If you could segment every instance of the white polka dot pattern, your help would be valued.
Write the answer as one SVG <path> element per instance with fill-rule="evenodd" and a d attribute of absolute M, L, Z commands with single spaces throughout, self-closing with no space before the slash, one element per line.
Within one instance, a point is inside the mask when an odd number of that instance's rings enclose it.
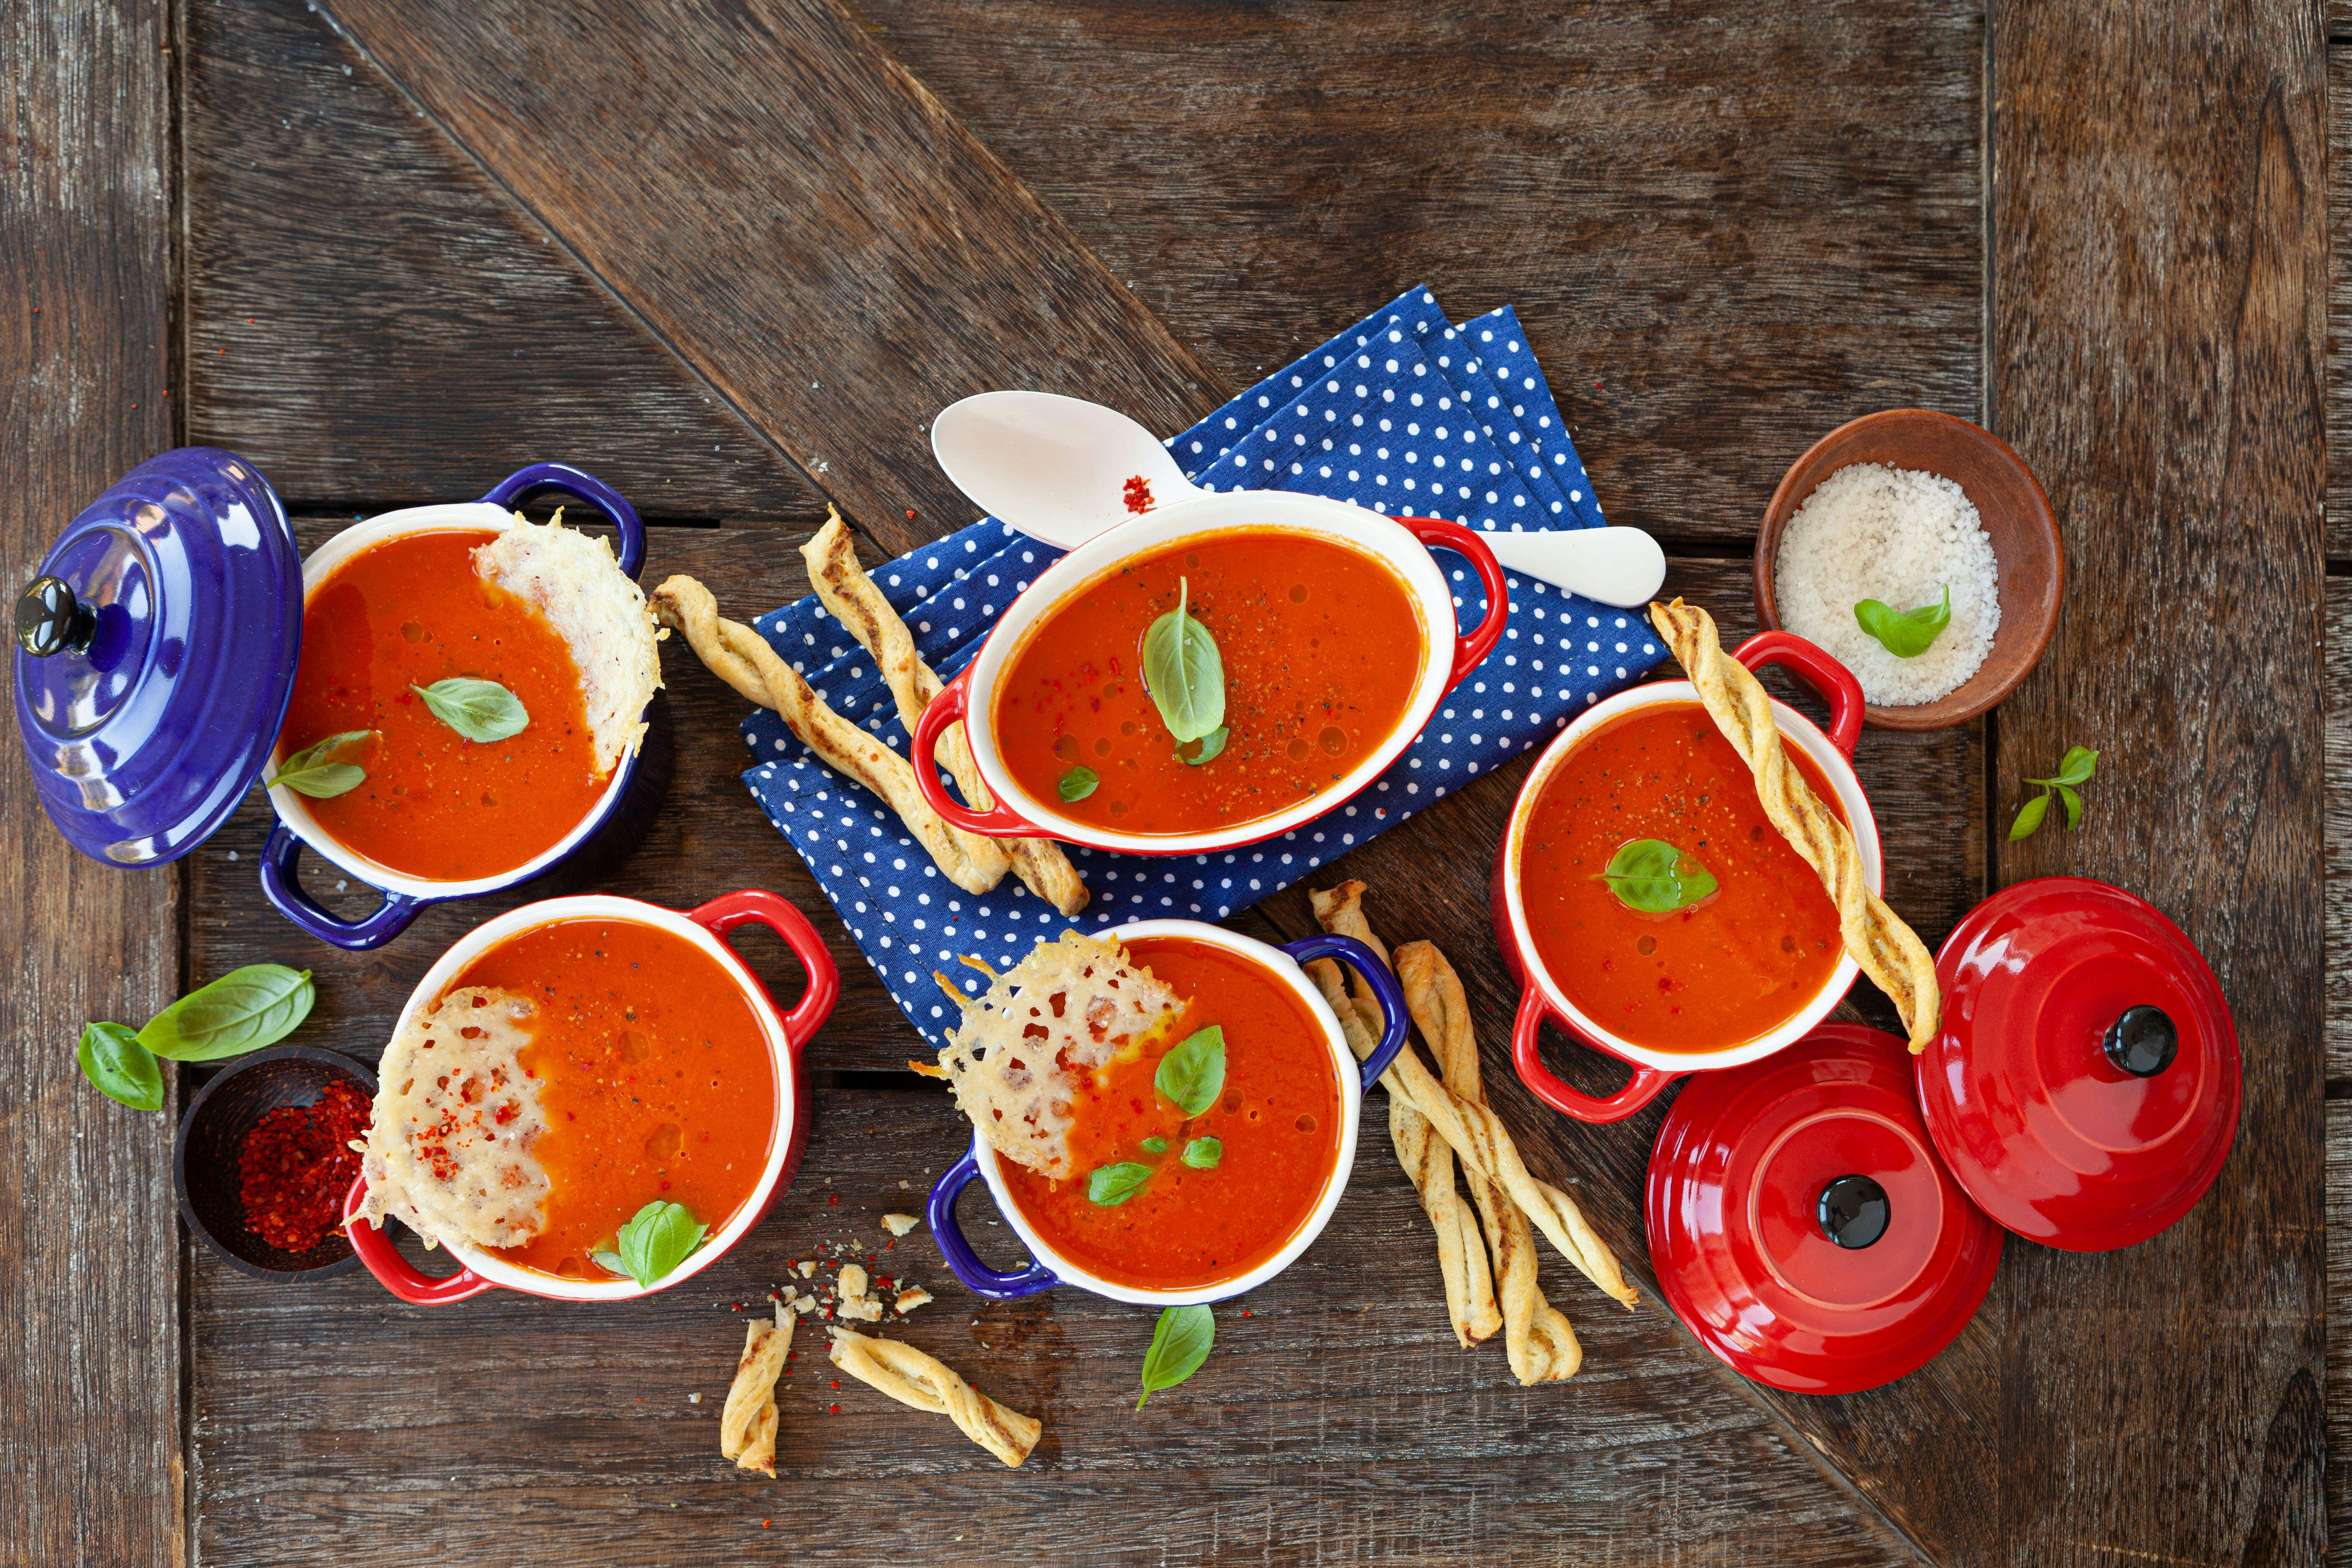
<path fill-rule="evenodd" d="M 919 1030 L 939 1044 L 950 1017 L 929 973 L 941 968 L 975 992 L 980 977 L 953 961 L 967 952 L 1008 968 L 1034 943 L 1072 923 L 1087 931 L 1150 917 L 1223 918 L 1276 890 L 1543 740 L 1590 703 L 1640 679 L 1664 655 L 1643 619 L 1511 575 L 1512 621 L 1492 655 L 1447 696 L 1422 737 L 1354 800 L 1272 841 L 1222 854 L 1150 858 L 1070 850 L 1093 895 L 1087 910 L 1068 922 L 1010 877 L 990 895 L 970 896 L 947 882 L 886 806 L 815 762 L 771 711 L 756 710 L 741 727 L 756 760 L 743 778 L 765 812 L 807 861 L 859 945 Z M 1419 288 L 1230 403 L 1168 445 L 1194 482 L 1214 489 L 1283 489 L 1344 499 L 1393 515 L 1444 515 L 1481 530 L 1601 526 L 1601 514 L 1560 417 L 1508 307 L 1454 327 Z M 1059 553 L 990 519 L 871 573 L 943 678 L 967 663 L 1002 612 Z M 905 751 L 908 742 L 875 665 L 811 597 L 760 618 L 758 630 L 845 714 Z M 1436 559 L 1457 584 L 1460 624 L 1476 625 L 1485 601 L 1467 563 L 1444 552 Z"/>

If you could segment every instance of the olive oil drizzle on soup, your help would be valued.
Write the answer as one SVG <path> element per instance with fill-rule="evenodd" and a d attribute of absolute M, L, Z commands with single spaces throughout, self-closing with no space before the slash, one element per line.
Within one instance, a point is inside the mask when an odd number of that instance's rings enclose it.
<path fill-rule="evenodd" d="M 1129 956 L 1189 999 L 1181 1016 L 1092 1075 L 1073 1097 L 1070 1150 L 1075 1176 L 1060 1183 L 1005 1159 L 998 1166 L 1023 1217 L 1064 1256 L 1107 1280 L 1138 1289 L 1190 1289 L 1239 1277 L 1279 1252 L 1312 1215 L 1336 1167 L 1341 1110 L 1332 1056 L 1320 1023 L 1289 988 L 1258 964 L 1227 950 L 1176 936 L 1128 942 Z M 1154 1086 L 1158 1066 L 1171 1049 L 1212 1024 L 1223 1032 L 1225 1077 L 1216 1101 L 1191 1119 Z M 1140 1190 L 1118 1205 L 1092 1202 L 1087 1176 L 1099 1166 L 1129 1162 L 1151 1167 Z M 1189 1143 L 1202 1137 L 1217 1139 L 1222 1150 L 1214 1168 L 1190 1167 L 1182 1157 Z"/>
<path fill-rule="evenodd" d="M 1801 1010 L 1826 983 L 1843 952 L 1836 910 L 1816 875 L 1766 816 L 1747 767 L 1699 703 L 1690 700 L 1645 707 L 1600 726 L 1555 767 L 1529 814 L 1520 858 L 1521 899 L 1538 957 L 1566 995 L 1595 1023 L 1633 1044 L 1664 1051 L 1706 1051 L 1734 1047 L 1769 1033 Z M 1696 904 L 1659 915 L 1628 909 L 1600 876 L 1622 845 L 1643 838 L 1663 840 L 1694 858 L 1718 879 L 1718 891 Z M 1783 736 L 1784 751 L 1815 794 L 1844 820 L 1837 795 L 1811 758 Z"/>
<path fill-rule="evenodd" d="M 1081 822 L 1120 833 L 1175 835 L 1224 828 L 1279 813 L 1331 786 L 1391 735 L 1402 719 L 1422 673 L 1428 641 L 1418 606 L 1404 583 L 1378 557 L 1323 535 L 1264 527 L 1184 538 L 1094 579 L 1044 613 L 1008 661 L 995 698 L 992 727 L 1006 766 L 1027 793 Z M 1215 642 L 1224 672 L 1226 742 L 1216 757 L 1197 765 L 1184 762 L 1141 677 L 1140 646 L 1153 621 L 1178 607 L 1180 594 Z M 1099 783 L 1080 799 L 1064 800 L 1059 782 L 1078 766 L 1092 771 Z"/>

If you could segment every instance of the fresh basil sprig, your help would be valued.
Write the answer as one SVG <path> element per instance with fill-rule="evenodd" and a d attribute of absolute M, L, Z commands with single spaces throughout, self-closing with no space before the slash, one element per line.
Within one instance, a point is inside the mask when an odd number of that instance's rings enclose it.
<path fill-rule="evenodd" d="M 1883 602 L 1873 599 L 1861 600 L 1853 607 L 1859 626 L 1896 658 L 1910 658 L 1923 655 L 1949 624 L 1951 612 L 1948 584 L 1943 587 L 1941 605 L 1930 605 L 1907 612 L 1897 612 Z"/>
<path fill-rule="evenodd" d="M 1143 1190 L 1153 1173 L 1150 1166 L 1136 1162 L 1119 1162 L 1097 1168 L 1089 1173 L 1087 1194 L 1090 1202 L 1099 1206 L 1116 1206 L 1123 1204 Z"/>
<path fill-rule="evenodd" d="M 1157 1091 L 1176 1104 L 1187 1118 L 1200 1115 L 1213 1105 L 1223 1089 L 1225 1073 L 1225 1049 L 1221 1026 L 1213 1025 L 1193 1034 L 1167 1053 L 1159 1063 L 1154 1080 Z"/>
<path fill-rule="evenodd" d="M 1617 850 L 1598 879 L 1605 880 L 1618 900 L 1628 908 L 1643 912 L 1664 913 L 1693 905 L 1717 891 L 1717 880 L 1695 858 L 1685 857 L 1678 847 L 1659 839 L 1630 840 Z"/>
<path fill-rule="evenodd" d="M 1207 763 L 1222 752 L 1229 738 L 1229 727 L 1221 724 L 1199 740 L 1196 747 L 1188 755 L 1184 747 L 1179 746 L 1177 756 L 1189 765 L 1198 766 Z"/>
<path fill-rule="evenodd" d="M 2032 836 L 2042 825 L 2053 792 L 2062 801 L 2064 828 L 2071 830 L 2078 826 L 2083 814 L 2083 801 L 2076 788 L 2093 777 L 2100 752 L 2076 745 L 2065 752 L 2057 775 L 2048 778 L 2026 779 L 2023 783 L 2042 786 L 2042 793 L 2025 802 L 2009 830 L 2009 839 L 2015 842 Z"/>
<path fill-rule="evenodd" d="M 266 787 L 282 785 L 310 798 L 334 798 L 351 791 L 366 779 L 365 770 L 358 764 L 336 760 L 349 748 L 378 735 L 374 729 L 335 733 L 289 756 L 274 776 L 264 779 Z"/>
<path fill-rule="evenodd" d="M 171 1005 L 137 1032 L 136 1040 L 156 1057 L 188 1062 L 210 1061 L 239 1056 L 275 1043 L 292 1032 L 310 1013 L 316 998 L 310 970 L 296 971 L 273 963 L 238 968 Z"/>
<path fill-rule="evenodd" d="M 1222 1160 L 1222 1142 L 1213 1136 L 1203 1136 L 1189 1141 L 1181 1156 L 1182 1163 L 1189 1167 L 1203 1170 L 1216 1169 Z"/>
<path fill-rule="evenodd" d="M 644 1206 L 616 1232 L 615 1250 L 593 1252 L 593 1261 L 609 1272 L 631 1278 L 640 1288 L 648 1288 L 666 1278 L 688 1258 L 709 1235 L 709 1227 L 698 1222 L 682 1205 L 657 1200 Z"/>
<path fill-rule="evenodd" d="M 1207 629 L 1189 614 L 1189 579 L 1180 579 L 1180 606 L 1155 620 L 1144 637 L 1140 660 L 1147 688 L 1171 733 L 1180 743 L 1202 740 L 1223 725 L 1225 707 L 1224 679 L 1218 647 Z"/>
<path fill-rule="evenodd" d="M 1215 1334 L 1213 1310 L 1202 1303 L 1165 1308 L 1158 1320 L 1141 1371 L 1142 1394 L 1136 1405 L 1140 1410 L 1150 1394 L 1181 1384 L 1202 1366 L 1213 1345 Z"/>
<path fill-rule="evenodd" d="M 1092 795 L 1098 786 L 1099 779 L 1096 772 L 1089 767 L 1080 764 L 1072 767 L 1061 776 L 1057 783 L 1057 793 L 1064 803 L 1076 803 Z"/>
<path fill-rule="evenodd" d="M 1165 1153 L 1170 1146 L 1169 1142 L 1165 1137 L 1154 1135 L 1147 1137 L 1140 1141 L 1139 1146 L 1144 1152 L 1154 1154 Z"/>
<path fill-rule="evenodd" d="M 530 722 L 524 705 L 510 690 L 494 680 L 455 676 L 425 687 L 411 686 L 411 690 L 423 699 L 436 717 L 467 739 L 479 743 L 501 741 L 522 731 Z"/>
<path fill-rule="evenodd" d="M 78 1061 L 83 1074 L 101 1093 L 131 1109 L 146 1111 L 161 1110 L 165 1089 L 155 1056 L 140 1042 L 136 1033 L 125 1026 L 112 1021 L 86 1024 L 78 1046 Z"/>

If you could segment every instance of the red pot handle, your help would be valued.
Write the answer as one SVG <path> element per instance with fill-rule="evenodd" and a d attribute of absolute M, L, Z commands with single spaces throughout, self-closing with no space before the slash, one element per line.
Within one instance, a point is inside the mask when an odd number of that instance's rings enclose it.
<path fill-rule="evenodd" d="M 1546 1068 L 1539 1058 L 1538 1037 L 1542 1023 L 1552 1011 L 1539 988 L 1530 983 L 1524 991 L 1513 1030 L 1513 1055 L 1517 1072 L 1528 1088 L 1548 1104 L 1576 1120 L 1590 1123 L 1609 1123 L 1623 1120 L 1643 1109 L 1680 1075 L 1635 1063 L 1630 1081 L 1613 1096 L 1597 1100 L 1581 1094 Z"/>
<path fill-rule="evenodd" d="M 1478 575 L 1486 602 L 1486 612 L 1475 630 L 1456 637 L 1454 658 L 1446 685 L 1449 691 L 1486 658 L 1504 633 L 1509 612 L 1507 583 L 1502 566 L 1475 531 L 1444 519 L 1407 516 L 1395 519 L 1425 545 L 1441 545 L 1466 557 Z"/>
<path fill-rule="evenodd" d="M 447 1277 L 435 1278 L 416 1269 L 381 1230 L 357 1215 L 368 1189 L 364 1175 L 355 1179 L 343 1205 L 344 1226 L 354 1251 L 369 1272 L 394 1296 L 412 1305 L 435 1306 L 457 1302 L 500 1287 L 467 1268 Z"/>
<path fill-rule="evenodd" d="M 748 922 L 762 923 L 777 934 L 804 969 L 808 982 L 802 998 L 782 1019 L 789 1053 L 796 1065 L 806 1042 L 827 1019 L 839 997 L 839 973 L 821 936 L 804 915 L 787 900 L 764 889 L 745 889 L 719 897 L 687 913 L 687 917 L 719 937 Z"/>
<path fill-rule="evenodd" d="M 967 832 L 992 837 L 1038 837 L 1042 831 L 999 802 L 986 813 L 976 812 L 948 796 L 936 759 L 940 739 L 950 727 L 965 720 L 972 665 L 968 665 L 932 699 L 918 720 L 910 747 L 918 787 L 927 803 L 947 823 Z"/>
<path fill-rule="evenodd" d="M 1831 720 L 1829 740 L 1842 754 L 1851 761 L 1864 721 L 1864 699 L 1855 677 L 1846 667 L 1816 644 L 1784 631 L 1766 631 L 1750 637 L 1733 651 L 1733 657 L 1752 671 L 1768 663 L 1786 666 L 1829 704 Z"/>

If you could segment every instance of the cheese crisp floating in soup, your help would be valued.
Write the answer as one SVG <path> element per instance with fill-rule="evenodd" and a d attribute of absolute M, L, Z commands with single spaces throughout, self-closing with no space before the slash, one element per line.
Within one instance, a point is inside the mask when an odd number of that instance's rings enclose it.
<path fill-rule="evenodd" d="M 550 1183 L 532 1148 L 546 1127 L 538 1081 L 520 1066 L 520 1052 L 531 1042 L 537 1010 L 530 997 L 504 989 L 473 986 L 444 994 L 397 1033 L 384 1052 L 362 1166 L 368 1187 L 361 1216 L 379 1226 L 387 1215 L 405 1222 L 430 1248 L 445 1239 L 491 1247 L 519 1246 L 541 1231 Z"/>
<path fill-rule="evenodd" d="M 952 992 L 964 1013 L 939 1059 L 963 1110 L 992 1148 L 1007 1158 L 1058 1180 L 1071 1176 L 1069 1141 L 1073 1084 L 1139 1040 L 1171 1026 L 1183 1008 L 1183 997 L 1126 956 L 1116 943 L 1070 931 L 1055 942 L 1041 944 L 975 1000 Z"/>
<path fill-rule="evenodd" d="M 520 522 L 471 552 L 477 575 L 534 605 L 562 637 L 576 663 L 598 774 L 608 774 L 625 752 L 634 752 L 646 729 L 643 714 L 661 684 L 656 632 L 641 589 L 621 574 L 607 542 L 562 526 L 560 514 L 546 526 Z"/>

